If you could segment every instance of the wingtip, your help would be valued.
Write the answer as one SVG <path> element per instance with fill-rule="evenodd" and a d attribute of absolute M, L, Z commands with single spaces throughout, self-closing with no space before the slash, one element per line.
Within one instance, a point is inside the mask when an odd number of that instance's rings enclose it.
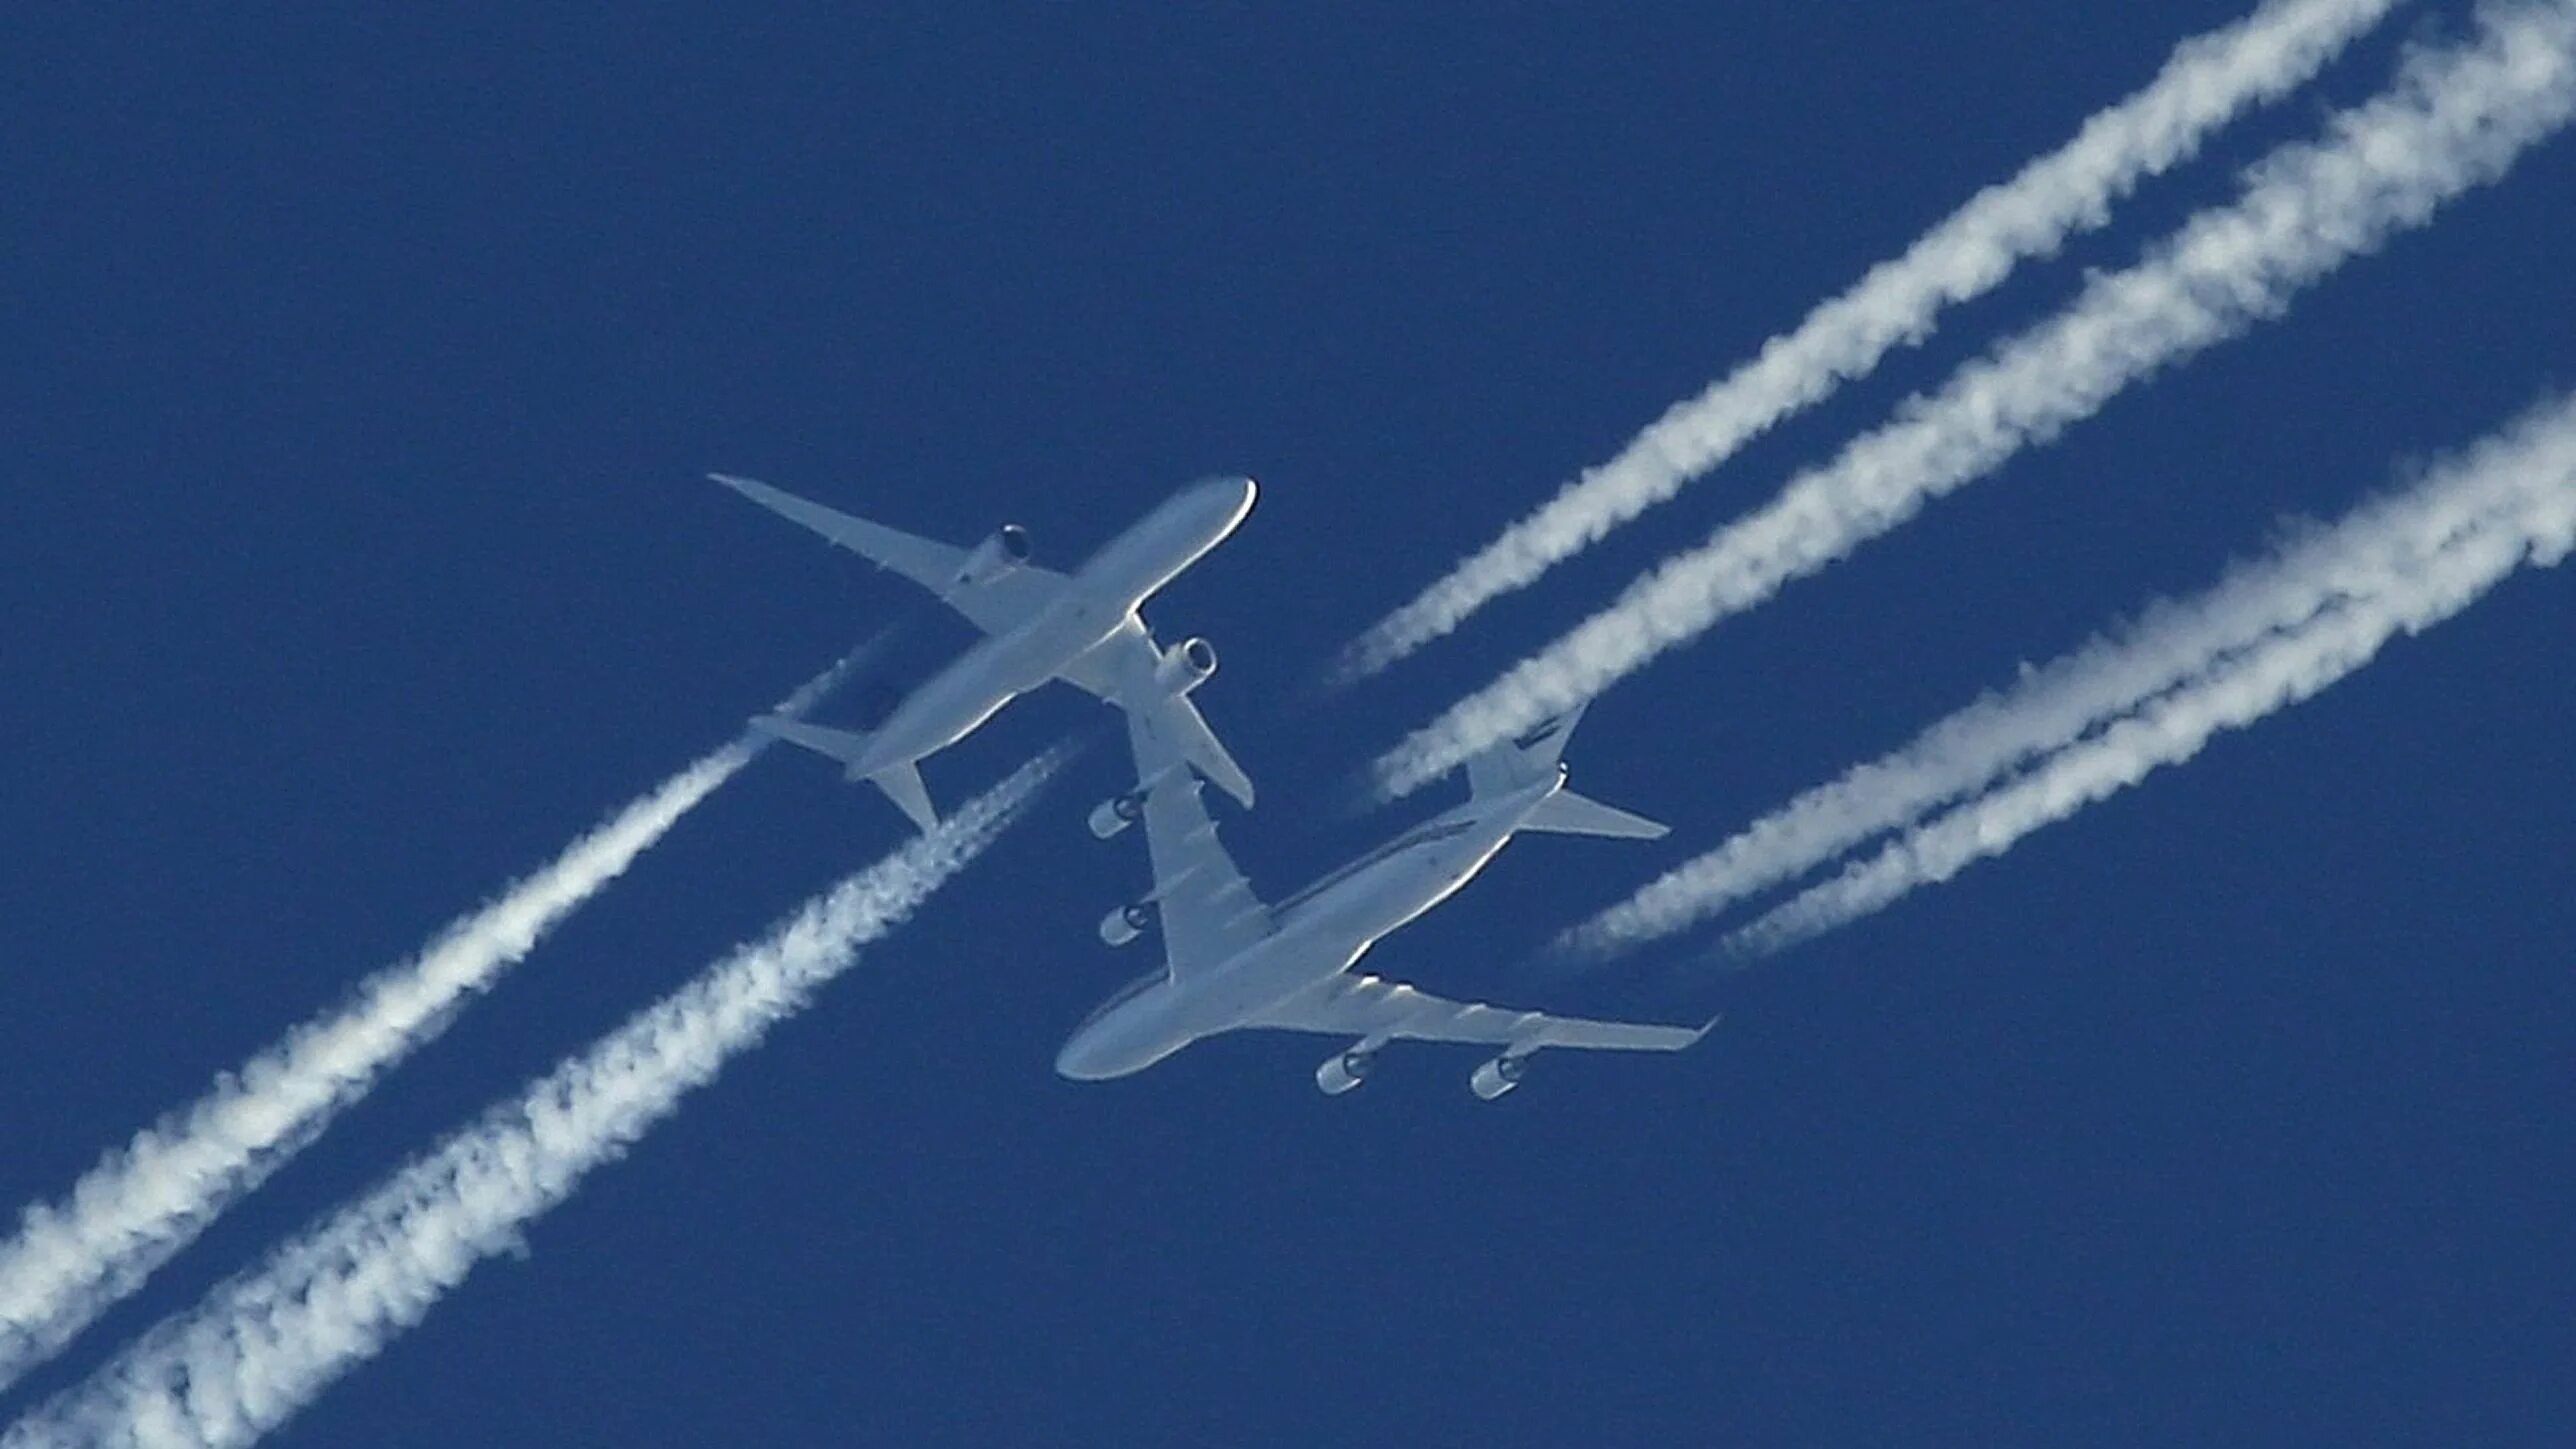
<path fill-rule="evenodd" d="M 1251 778 L 1228 758 L 1205 761 L 1176 761 L 1175 766 L 1184 774 L 1192 774 L 1191 765 L 1197 764 L 1197 774 L 1207 783 L 1212 783 L 1241 807 L 1248 810 L 1255 806 L 1256 791 Z"/>
<path fill-rule="evenodd" d="M 1698 1029 L 1693 1039 L 1694 1044 L 1703 1039 L 1724 1020 L 1725 1014 L 1721 1012 L 1711 1017 Z"/>

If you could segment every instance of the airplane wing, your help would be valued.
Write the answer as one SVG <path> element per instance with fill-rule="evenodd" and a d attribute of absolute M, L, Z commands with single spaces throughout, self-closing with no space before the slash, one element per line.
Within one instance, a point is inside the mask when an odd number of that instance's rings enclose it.
<path fill-rule="evenodd" d="M 1151 683 L 1163 655 L 1140 618 L 1132 612 L 1114 633 L 1059 672 L 1058 677 L 1134 716 L 1145 715 L 1156 737 L 1152 743 L 1138 743 L 1140 767 L 1148 749 L 1177 755 L 1246 808 L 1254 803 L 1254 785 L 1209 726 L 1188 694 L 1168 694 Z M 1151 771 L 1140 769 L 1140 778 L 1150 778 Z"/>
<path fill-rule="evenodd" d="M 1267 1011 L 1252 1025 L 1349 1037 L 1470 1043 L 1507 1047 L 1523 1055 L 1542 1047 L 1654 1051 L 1677 1051 L 1698 1042 L 1716 1022 L 1698 1028 L 1590 1020 L 1453 1001 L 1372 975 L 1346 972 Z"/>
<path fill-rule="evenodd" d="M 932 592 L 989 635 L 1006 632 L 1040 612 L 1059 597 L 1069 582 L 1063 574 L 1025 564 L 980 584 L 960 584 L 957 579 L 971 556 L 970 551 L 919 537 L 821 505 L 754 479 L 711 473 L 708 477 L 767 509 L 801 525 Z"/>
<path fill-rule="evenodd" d="M 1273 933 L 1271 910 L 1259 900 L 1217 836 L 1216 826 L 1199 797 L 1202 784 L 1155 714 L 1131 710 L 1126 714 L 1140 779 L 1146 783 L 1142 814 L 1154 882 L 1152 894 L 1165 942 L 1168 966 L 1175 981 L 1221 963 Z"/>

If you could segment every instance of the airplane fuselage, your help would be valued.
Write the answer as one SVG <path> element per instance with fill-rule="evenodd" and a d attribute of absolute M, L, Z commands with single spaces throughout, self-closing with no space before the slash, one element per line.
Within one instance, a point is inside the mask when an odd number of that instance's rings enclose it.
<path fill-rule="evenodd" d="M 1220 478 L 1188 486 L 1104 546 L 1070 576 L 1071 586 L 1055 603 L 1009 631 L 983 638 L 909 695 L 870 736 L 866 756 L 849 764 L 850 777 L 863 778 L 892 767 L 912 764 L 964 738 L 1019 695 L 1043 685 L 1122 627 L 1144 602 L 1230 534 L 1250 511 L 1256 489 L 1249 478 Z"/>
<path fill-rule="evenodd" d="M 1491 862 L 1537 804 L 1561 786 L 1552 778 L 1498 799 L 1480 800 L 1415 827 L 1281 903 L 1275 933 L 1183 982 L 1159 970 L 1141 978 L 1104 1003 L 1068 1040 L 1056 1061 L 1059 1074 L 1079 1080 L 1100 1080 L 1139 1072 L 1200 1038 L 1259 1023 L 1263 1011 L 1330 980 L 1359 961 L 1377 942 L 1452 896 Z"/>

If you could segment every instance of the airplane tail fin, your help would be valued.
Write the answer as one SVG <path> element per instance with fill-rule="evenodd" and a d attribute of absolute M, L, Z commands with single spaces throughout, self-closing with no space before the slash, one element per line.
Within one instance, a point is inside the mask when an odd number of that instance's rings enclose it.
<path fill-rule="evenodd" d="M 831 728 L 772 713 L 752 720 L 753 731 L 843 762 L 849 779 L 865 779 L 879 788 L 920 830 L 934 829 L 939 820 L 915 762 L 908 761 L 885 767 L 863 776 L 856 772 L 867 761 L 873 737 L 870 732 Z"/>
<path fill-rule="evenodd" d="M 754 732 L 850 764 L 855 764 L 865 756 L 870 738 L 866 732 L 831 728 L 810 723 L 783 713 L 772 713 L 752 719 L 750 727 Z"/>
<path fill-rule="evenodd" d="M 1588 706 L 1587 701 L 1545 721 L 1524 734 L 1470 758 L 1466 767 L 1472 800 L 1514 793 L 1551 777 L 1562 779 L 1562 759 L 1569 737 Z M 1520 828 L 1536 831 L 1633 839 L 1657 839 L 1670 832 L 1668 826 L 1560 787 L 1533 808 Z"/>
<path fill-rule="evenodd" d="M 1561 790 L 1541 802 L 1523 822 L 1523 830 L 1645 840 L 1658 839 L 1669 833 L 1669 826 L 1567 790 Z"/>
<path fill-rule="evenodd" d="M 916 764 L 908 762 L 886 769 L 868 777 L 918 828 L 926 832 L 936 828 L 938 818 Z"/>
<path fill-rule="evenodd" d="M 1494 746 L 1468 759 L 1465 766 L 1472 799 L 1512 793 L 1556 773 L 1569 737 L 1588 706 L 1588 701 L 1542 722 L 1515 739 Z"/>

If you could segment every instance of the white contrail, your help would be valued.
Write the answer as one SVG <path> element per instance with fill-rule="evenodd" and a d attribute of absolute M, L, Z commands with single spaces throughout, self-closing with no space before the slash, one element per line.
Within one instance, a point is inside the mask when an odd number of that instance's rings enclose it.
<path fill-rule="evenodd" d="M 1376 673 L 1455 629 L 1487 602 L 1523 586 L 1716 467 L 1766 429 L 1870 370 L 1896 345 L 1921 342 L 1942 310 L 1999 286 L 2020 260 L 2049 256 L 2073 234 L 2104 224 L 2111 205 L 2146 180 L 2190 159 L 2210 135 L 2252 104 L 2278 97 L 2308 80 L 2391 9 L 2397 0 L 2273 0 L 2242 21 L 2183 42 L 2148 86 L 2087 120 L 2072 140 L 2003 183 L 1980 192 L 1895 259 L 1878 265 L 1845 293 L 1819 305 L 1793 330 L 1766 341 L 1757 357 L 1663 415 L 1610 459 L 1563 486 L 1556 496 L 1371 628 L 1343 652 L 1337 676 L 1345 682 Z"/>
<path fill-rule="evenodd" d="M 16 1236 L 0 1247 L 0 1390 L 52 1354 L 188 1244 L 216 1217 L 308 1144 L 391 1067 L 439 1033 L 471 994 L 488 988 L 571 912 L 621 875 L 645 849 L 755 756 L 766 737 L 753 735 L 709 754 L 614 814 L 553 861 L 448 928 L 416 957 L 368 977 L 347 1004 L 303 1025 L 217 1082 L 197 1103 L 167 1116 L 97 1162 L 58 1202 L 29 1205 Z M 781 708 L 799 711 L 821 695 L 867 650 L 864 645 L 791 696 Z"/>
<path fill-rule="evenodd" d="M 1903 748 L 1797 797 L 1707 853 L 1668 873 L 1559 939 L 1560 950 L 1597 957 L 1679 932 L 1759 891 L 1784 882 L 1971 793 L 2198 678 L 2283 631 L 2299 628 L 2344 604 L 2412 586 L 2449 550 L 2474 543 L 2505 514 L 2528 507 L 2532 470 L 2507 456 L 2546 448 L 2576 458 L 2576 407 L 2545 415 L 2400 493 L 2366 505 L 2331 528 L 2304 531 L 2271 559 L 2237 568 L 2209 592 L 2182 604 L 2161 604 L 2128 629 L 2069 654 L 1941 721 Z"/>
<path fill-rule="evenodd" d="M 993 840 L 1057 763 L 1052 755 L 1036 761 L 890 856 L 811 901 L 760 941 L 742 948 L 402 1170 L 381 1186 L 278 1249 L 258 1270 L 221 1285 L 198 1309 L 159 1325 L 89 1380 L 0 1434 L 0 1449 L 27 1449 L 68 1442 L 111 1447 L 244 1445 L 283 1423 L 333 1381 L 422 1317 L 482 1259 L 521 1247 L 523 1227 L 572 1193 L 589 1171 L 612 1159 L 852 962 L 859 948 L 891 930 Z"/>
<path fill-rule="evenodd" d="M 1898 838 L 1874 856 L 1791 900 L 1727 938 L 1738 955 L 1767 954 L 1881 908 L 1919 885 L 1945 880 L 1975 861 L 2000 854 L 2026 835 L 2135 783 L 2156 768 L 2189 760 L 2214 736 L 2311 697 L 2369 662 L 2397 633 L 2416 633 L 2459 612 L 2525 563 L 2554 566 L 2576 547 L 2576 402 L 2562 402 L 2484 449 L 2463 467 L 2488 470 L 2501 502 L 2486 520 L 2410 570 L 2391 571 L 2372 589 L 2335 605 L 2303 626 L 2274 636 L 2133 715 L 2043 761 L 2023 776 Z"/>
<path fill-rule="evenodd" d="M 1373 763 L 1381 795 L 1408 794 L 1468 757 L 1585 698 L 1909 518 L 1925 504 L 1989 471 L 2021 448 L 2047 441 L 2156 369 L 2241 332 L 2345 261 L 2420 223 L 2469 187 L 2499 177 L 2524 150 L 2563 126 L 2576 102 L 2576 3 L 2552 1 L 2485 6 L 2477 39 L 2460 47 L 2412 53 L 2390 92 L 2333 120 L 2327 139 L 2286 148 L 2256 165 L 2238 202 L 2198 216 L 2135 268 L 2096 278 L 2066 312 L 2009 342 L 1785 490 L 1778 499 L 1634 583 L 1617 602 L 1452 708 Z"/>

